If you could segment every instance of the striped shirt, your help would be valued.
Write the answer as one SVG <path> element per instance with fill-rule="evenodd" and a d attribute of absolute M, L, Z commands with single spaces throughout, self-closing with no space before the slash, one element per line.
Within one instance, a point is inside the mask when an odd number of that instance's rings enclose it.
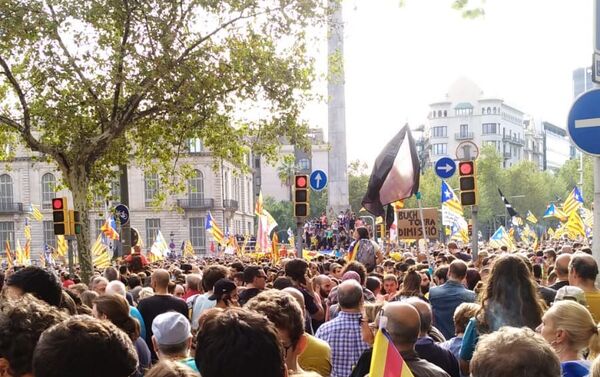
<path fill-rule="evenodd" d="M 353 368 L 364 351 L 370 346 L 362 340 L 361 331 L 361 313 L 355 313 L 341 312 L 336 318 L 320 326 L 316 333 L 316 337 L 325 341 L 330 345 L 332 353 L 332 370 L 331 377 L 348 377 L 351 373 Z"/>

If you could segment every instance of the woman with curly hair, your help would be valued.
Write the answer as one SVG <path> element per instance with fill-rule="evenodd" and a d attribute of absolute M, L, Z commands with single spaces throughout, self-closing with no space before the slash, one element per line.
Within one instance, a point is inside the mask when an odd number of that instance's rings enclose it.
<path fill-rule="evenodd" d="M 480 335 L 497 331 L 501 326 L 526 327 L 535 330 L 542 321 L 543 308 L 536 284 L 527 265 L 518 255 L 504 255 L 495 261 L 481 295 L 481 307 L 474 318 L 470 320 L 466 327 L 460 353 L 460 363 L 463 374 L 469 375 L 469 363 L 471 359 Z"/>

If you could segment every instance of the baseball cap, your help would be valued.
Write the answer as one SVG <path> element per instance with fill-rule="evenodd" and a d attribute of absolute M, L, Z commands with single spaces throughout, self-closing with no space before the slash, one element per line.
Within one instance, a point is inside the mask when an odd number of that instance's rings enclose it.
<path fill-rule="evenodd" d="M 174 345 L 182 343 L 188 339 L 191 335 L 191 328 L 190 323 L 186 317 L 179 313 L 175 312 L 167 312 L 157 316 L 152 323 L 152 329 L 154 337 L 159 345 Z"/>
<path fill-rule="evenodd" d="M 564 286 L 557 290 L 555 301 L 568 300 L 575 301 L 583 305 L 587 305 L 584 291 L 580 288 L 575 286 Z"/>
<path fill-rule="evenodd" d="M 210 300 L 217 300 L 223 296 L 225 294 L 230 293 L 234 290 L 236 289 L 236 285 L 231 280 L 224 278 L 222 278 L 217 281 L 214 286 L 213 293 L 210 297 L 207 298 Z"/>

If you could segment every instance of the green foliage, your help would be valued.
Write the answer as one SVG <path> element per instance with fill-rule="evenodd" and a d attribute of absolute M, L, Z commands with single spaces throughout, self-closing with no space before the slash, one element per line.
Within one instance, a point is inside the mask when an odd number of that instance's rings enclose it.
<path fill-rule="evenodd" d="M 326 11 L 318 0 L 168 0 L 130 1 L 95 0 L 85 1 L 0 0 L 0 137 L 8 141 L 15 135 L 25 146 L 55 162 L 62 173 L 65 185 L 73 192 L 75 209 L 81 211 L 84 219 L 83 233 L 79 239 L 84 280 L 92 273 L 89 248 L 87 211 L 94 193 L 107 190 L 106 181 L 114 178 L 117 165 L 125 159 L 135 163 L 145 171 L 159 174 L 162 188 L 181 190 L 190 171 L 173 163 L 181 153 L 185 153 L 190 139 L 199 138 L 217 161 L 223 159 L 247 169 L 244 160 L 249 150 L 273 160 L 277 155 L 278 140 L 284 138 L 301 147 L 306 146 L 307 125 L 298 119 L 304 104 L 313 97 L 310 92 L 314 76 L 313 61 L 306 53 L 307 44 L 311 43 L 304 32 L 311 27 L 318 27 L 326 18 Z"/>
<path fill-rule="evenodd" d="M 310 190 L 310 213 L 311 217 L 320 217 L 323 212 L 327 213 L 328 194 L 328 190 L 323 190 L 319 192 L 314 191 Z"/>
<path fill-rule="evenodd" d="M 286 230 L 290 228 L 295 231 L 296 227 L 295 221 L 293 215 L 293 205 L 291 201 L 277 201 L 272 197 L 268 196 L 264 198 L 263 205 L 266 210 L 270 213 L 277 222 L 280 230 Z"/>
<path fill-rule="evenodd" d="M 369 174 L 367 171 L 368 167 L 366 163 L 355 160 L 350 163 L 348 167 L 349 196 L 350 206 L 353 212 L 358 213 L 362 207 L 361 203 L 367 189 L 369 180 Z"/>

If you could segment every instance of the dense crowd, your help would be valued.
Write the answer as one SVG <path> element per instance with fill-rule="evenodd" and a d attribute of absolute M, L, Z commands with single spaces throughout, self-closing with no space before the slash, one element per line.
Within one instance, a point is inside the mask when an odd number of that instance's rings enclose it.
<path fill-rule="evenodd" d="M 357 227 L 345 259 L 323 254 L 310 261 L 298 258 L 252 260 L 246 257 L 182 258 L 150 263 L 136 253 L 83 282 L 77 274 L 31 266 L 4 271 L 0 279 L 3 285 L 0 301 L 0 376 L 72 377 L 78 376 L 119 377 L 140 376 L 269 377 L 302 376 L 362 377 L 368 375 L 372 362 L 374 338 L 378 329 L 383 329 L 415 377 L 497 377 L 512 376 L 567 377 L 600 376 L 600 292 L 595 285 L 599 266 L 586 245 L 557 241 L 543 244 L 540 252 L 524 248 L 512 253 L 504 249 L 484 248 L 474 262 L 469 250 L 453 243 L 433 245 L 427 252 L 401 250 L 400 260 L 393 260 L 370 239 L 368 229 Z"/>

